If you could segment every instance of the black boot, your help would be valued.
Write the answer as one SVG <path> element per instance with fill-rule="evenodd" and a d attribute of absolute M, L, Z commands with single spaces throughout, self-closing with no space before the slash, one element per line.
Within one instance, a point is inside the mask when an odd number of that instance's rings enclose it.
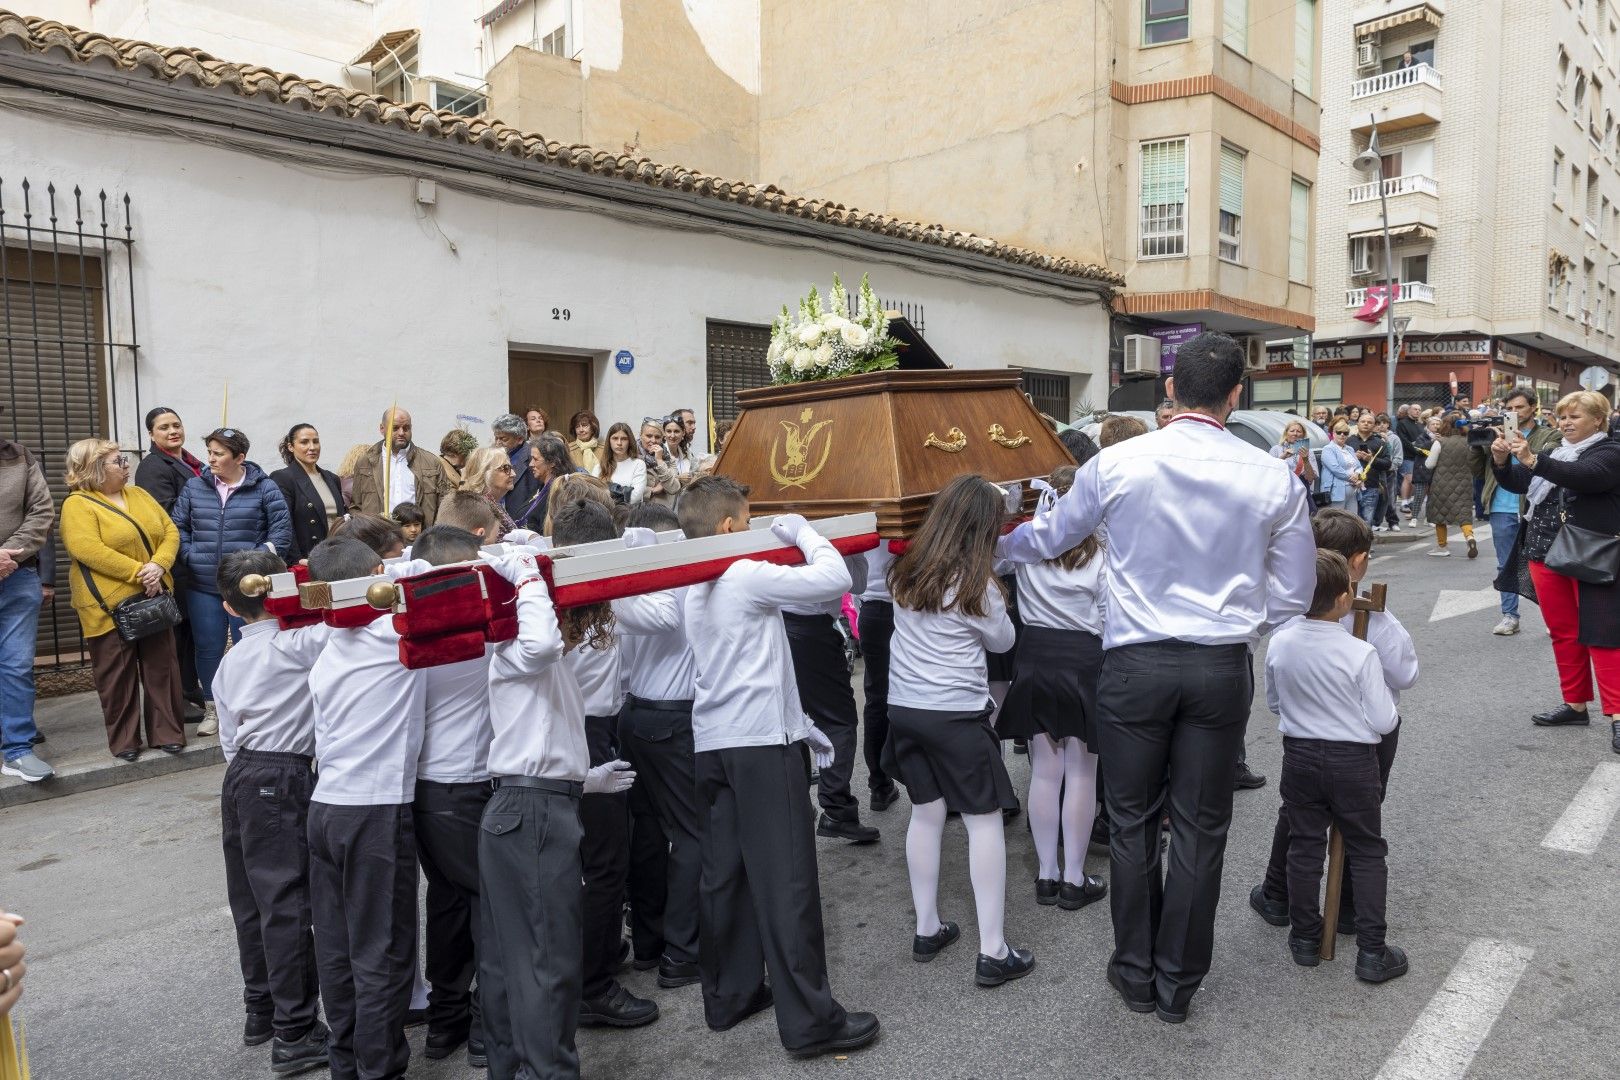
<path fill-rule="evenodd" d="M 329 1032 L 323 1024 L 317 1021 L 301 1039 L 290 1041 L 275 1037 L 272 1052 L 272 1070 L 276 1075 L 287 1076 L 327 1066 L 329 1062 L 328 1048 Z"/>
<path fill-rule="evenodd" d="M 1408 958 L 1402 949 L 1386 945 L 1381 948 L 1373 950 L 1361 949 L 1358 954 L 1355 973 L 1357 978 L 1363 981 L 1374 983 L 1380 983 L 1402 976 L 1409 971 Z"/>

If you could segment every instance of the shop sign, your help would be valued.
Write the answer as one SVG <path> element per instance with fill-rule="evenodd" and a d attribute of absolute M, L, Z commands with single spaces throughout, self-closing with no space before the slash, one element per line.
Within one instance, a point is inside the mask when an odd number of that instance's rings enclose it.
<path fill-rule="evenodd" d="M 1500 364 L 1522 368 L 1528 366 L 1528 352 L 1526 347 L 1498 339 L 1496 343 L 1495 361 Z"/>
<path fill-rule="evenodd" d="M 1490 338 L 1459 338 L 1457 339 L 1440 339 L 1408 340 L 1405 344 L 1404 351 L 1406 356 L 1414 358 L 1423 357 L 1487 357 L 1491 355 Z"/>
<path fill-rule="evenodd" d="M 1151 328 L 1148 333 L 1160 341 L 1161 347 L 1160 359 L 1162 372 L 1169 372 L 1173 370 L 1176 357 L 1180 346 L 1186 343 L 1203 332 L 1203 324 L 1196 324 Z"/>

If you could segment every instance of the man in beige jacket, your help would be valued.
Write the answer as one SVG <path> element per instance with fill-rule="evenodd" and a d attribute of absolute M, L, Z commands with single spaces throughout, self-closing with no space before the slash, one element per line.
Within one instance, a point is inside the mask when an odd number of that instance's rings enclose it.
<path fill-rule="evenodd" d="M 441 460 L 434 454 L 412 443 L 412 417 L 405 410 L 396 408 L 385 412 L 379 425 L 379 433 L 388 439 L 391 431 L 392 461 L 386 465 L 383 460 L 383 440 L 369 448 L 356 464 L 348 508 L 350 512 L 386 516 L 401 502 L 414 502 L 423 512 L 426 527 L 433 525 L 441 498 L 447 492 L 448 480 Z"/>

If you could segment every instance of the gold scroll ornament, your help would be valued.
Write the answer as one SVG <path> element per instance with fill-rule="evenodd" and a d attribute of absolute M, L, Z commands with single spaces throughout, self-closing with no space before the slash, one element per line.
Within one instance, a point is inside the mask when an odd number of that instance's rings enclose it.
<path fill-rule="evenodd" d="M 807 407 L 801 412 L 798 422 L 784 420 L 779 422 L 784 430 L 784 436 L 773 441 L 770 463 L 771 476 L 781 488 L 803 488 L 816 479 L 825 467 L 829 458 L 832 444 L 831 434 L 827 430 L 835 421 L 823 420 L 812 423 L 814 409 Z M 815 451 L 819 440 L 820 452 L 813 466 L 809 462 Z"/>
<path fill-rule="evenodd" d="M 1019 430 L 1015 437 L 1008 437 L 1003 426 L 998 423 L 990 426 L 987 436 L 995 443 L 1003 447 L 1011 449 L 1023 446 L 1031 442 L 1031 438 L 1025 434 L 1023 430 Z"/>
<path fill-rule="evenodd" d="M 968 441 L 964 432 L 958 427 L 951 427 L 947 433 L 947 440 L 941 440 L 934 432 L 930 432 L 924 442 L 924 447 L 931 447 L 949 453 L 959 453 L 966 447 Z"/>

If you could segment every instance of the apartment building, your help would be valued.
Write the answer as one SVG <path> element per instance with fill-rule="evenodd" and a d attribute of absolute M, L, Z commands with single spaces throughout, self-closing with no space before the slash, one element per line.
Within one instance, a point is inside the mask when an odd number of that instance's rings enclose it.
<path fill-rule="evenodd" d="M 1441 402 L 1454 375 L 1462 393 L 1477 402 L 1517 386 L 1532 387 L 1545 402 L 1576 387 L 1581 370 L 1594 365 L 1613 370 L 1620 355 L 1615 307 L 1620 250 L 1620 192 L 1615 115 L 1620 103 L 1620 12 L 1611 0 L 1356 0 L 1323 8 L 1323 147 L 1316 228 L 1317 268 L 1315 370 L 1308 380 L 1280 350 L 1268 376 L 1254 380 L 1256 404 L 1295 409 L 1307 402 L 1386 404 L 1386 325 L 1376 317 L 1389 262 L 1393 264 L 1395 319 L 1399 329 L 1396 401 Z M 1376 125 L 1380 169 L 1357 169 L 1356 158 L 1367 151 Z M 1384 204 L 1388 214 L 1390 248 L 1384 247 Z"/>

